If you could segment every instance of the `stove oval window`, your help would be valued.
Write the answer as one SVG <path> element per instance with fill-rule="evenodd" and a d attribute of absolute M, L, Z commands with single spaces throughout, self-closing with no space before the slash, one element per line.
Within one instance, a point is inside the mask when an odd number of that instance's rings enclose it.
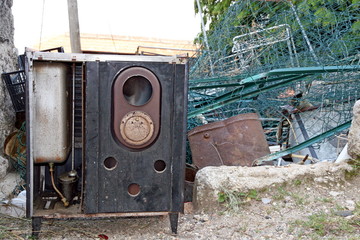
<path fill-rule="evenodd" d="M 153 91 L 152 86 L 149 80 L 143 76 L 132 76 L 125 81 L 123 88 L 123 92 L 124 96 L 128 103 L 134 106 L 141 106 L 145 104 L 151 99 Z"/>

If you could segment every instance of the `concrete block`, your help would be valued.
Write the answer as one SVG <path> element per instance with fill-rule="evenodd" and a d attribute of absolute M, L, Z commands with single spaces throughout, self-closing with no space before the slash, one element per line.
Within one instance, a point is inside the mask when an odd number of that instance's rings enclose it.
<path fill-rule="evenodd" d="M 261 190 L 280 185 L 286 182 L 291 183 L 297 179 L 311 179 L 317 183 L 321 183 L 336 182 L 345 179 L 345 170 L 351 171 L 352 167 L 345 162 L 337 164 L 337 163 L 322 162 L 311 165 L 303 165 L 293 164 L 281 167 L 268 166 L 250 167 L 232 166 L 206 167 L 198 171 L 195 179 L 193 200 L 195 211 L 206 212 L 211 212 L 220 210 L 224 207 L 218 202 L 218 194 L 221 192 L 247 192 L 251 190 Z"/>

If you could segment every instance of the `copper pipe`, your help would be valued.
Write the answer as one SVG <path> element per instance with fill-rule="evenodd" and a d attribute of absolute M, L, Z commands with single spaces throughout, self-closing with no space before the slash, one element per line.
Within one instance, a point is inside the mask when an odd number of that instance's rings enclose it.
<path fill-rule="evenodd" d="M 62 193 L 59 191 L 55 184 L 54 179 L 54 173 L 53 175 L 54 169 L 54 163 L 49 163 L 50 172 L 52 185 L 54 189 L 59 195 L 61 198 L 61 200 L 66 208 L 67 207 L 69 206 L 69 203 Z"/>

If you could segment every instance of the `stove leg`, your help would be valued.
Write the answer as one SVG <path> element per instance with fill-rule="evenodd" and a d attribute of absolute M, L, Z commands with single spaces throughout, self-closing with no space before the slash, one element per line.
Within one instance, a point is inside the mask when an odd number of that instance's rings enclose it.
<path fill-rule="evenodd" d="M 42 222 L 42 218 L 40 217 L 32 217 L 32 236 L 36 239 L 38 238 L 40 231 Z"/>
<path fill-rule="evenodd" d="M 177 234 L 178 221 L 179 213 L 169 213 L 170 224 L 172 233 L 175 234 Z"/>

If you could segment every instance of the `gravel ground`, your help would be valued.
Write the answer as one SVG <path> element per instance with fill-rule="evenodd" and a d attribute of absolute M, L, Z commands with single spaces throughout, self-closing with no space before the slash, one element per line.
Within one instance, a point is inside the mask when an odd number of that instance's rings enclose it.
<path fill-rule="evenodd" d="M 261 192 L 253 192 L 249 194 L 235 194 L 231 196 L 224 196 L 223 210 L 209 213 L 193 212 L 191 203 L 186 203 L 186 213 L 180 215 L 177 235 L 171 234 L 168 216 L 152 217 L 120 218 L 89 220 L 77 220 L 45 221 L 42 225 L 42 231 L 38 239 L 172 239 L 231 239 L 250 240 L 273 239 L 347 239 L 351 240 L 360 239 L 360 175 L 349 175 L 347 180 L 325 184 L 321 184 L 308 180 L 297 180 L 290 184 L 273 187 Z M 31 221 L 23 218 L 15 218 L 0 214 L 0 239 L 30 239 L 31 227 Z"/>

